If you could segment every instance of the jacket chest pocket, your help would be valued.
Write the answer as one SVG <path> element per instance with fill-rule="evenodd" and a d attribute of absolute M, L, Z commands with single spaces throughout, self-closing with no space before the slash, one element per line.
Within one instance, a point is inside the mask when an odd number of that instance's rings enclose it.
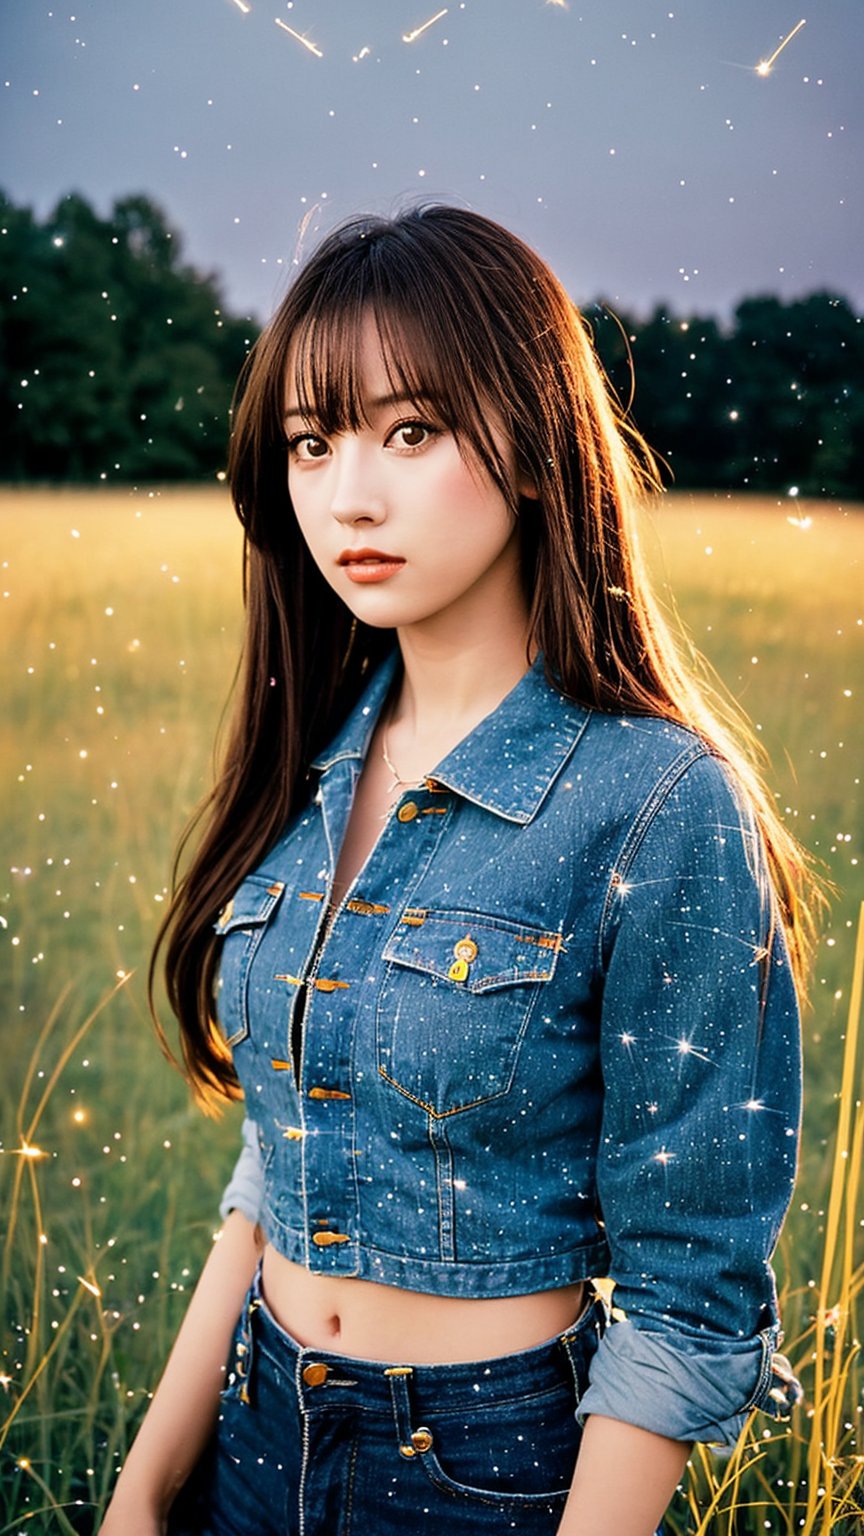
<path fill-rule="evenodd" d="M 268 924 L 283 894 L 284 884 L 253 873 L 245 879 L 233 897 L 222 910 L 214 927 L 216 932 L 223 940 L 216 994 L 218 1020 L 227 1044 L 231 1047 L 249 1035 L 249 980 L 252 963 Z"/>
<path fill-rule="evenodd" d="M 377 1070 L 394 1088 L 435 1116 L 451 1115 L 509 1091 L 528 1021 L 545 984 L 552 978 L 562 942 L 558 933 L 464 911 L 408 912 L 382 951 L 387 965 L 376 1007 Z"/>

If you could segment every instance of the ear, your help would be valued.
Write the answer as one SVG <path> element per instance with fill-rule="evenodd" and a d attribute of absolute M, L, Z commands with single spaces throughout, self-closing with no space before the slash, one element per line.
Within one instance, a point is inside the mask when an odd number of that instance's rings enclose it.
<path fill-rule="evenodd" d="M 517 475 L 517 492 L 520 498 L 536 501 L 540 499 L 538 490 L 533 480 L 527 475 L 521 472 Z"/>

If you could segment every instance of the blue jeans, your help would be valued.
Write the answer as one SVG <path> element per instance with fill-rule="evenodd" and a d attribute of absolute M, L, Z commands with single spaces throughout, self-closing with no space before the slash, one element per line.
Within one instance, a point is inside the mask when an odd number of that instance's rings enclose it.
<path fill-rule="evenodd" d="M 603 1310 L 596 1300 L 569 1331 L 529 1350 L 477 1362 L 427 1365 L 386 1364 L 301 1346 L 272 1318 L 255 1277 L 235 1333 L 230 1372 L 213 1441 L 169 1525 L 172 1536 L 392 1536 L 447 1529 L 460 1536 L 481 1536 L 516 1531 L 521 1536 L 555 1536 L 563 1513 L 581 1437 L 574 1410 L 588 1382 L 588 1366 L 603 1330 Z"/>

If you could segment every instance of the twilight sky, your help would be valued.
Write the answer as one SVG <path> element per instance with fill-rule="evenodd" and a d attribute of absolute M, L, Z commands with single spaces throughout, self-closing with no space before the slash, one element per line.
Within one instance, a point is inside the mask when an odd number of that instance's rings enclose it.
<path fill-rule="evenodd" d="M 743 293 L 774 291 L 787 297 L 830 286 L 864 307 L 864 90 L 864 0 L 807 0 L 806 21 L 764 76 L 756 72 L 803 17 L 797 0 L 458 0 L 412 41 L 402 40 L 446 8 L 428 0 L 2 0 L 0 126 L 5 153 L 0 180 L 11 197 L 44 213 L 67 191 L 78 190 L 106 212 L 111 198 L 142 190 L 158 200 L 184 236 L 187 259 L 220 275 L 230 303 L 265 317 L 279 297 L 298 251 L 347 213 L 387 212 L 417 197 L 461 202 L 506 223 L 538 248 L 581 302 L 599 296 L 641 312 L 659 298 L 679 309 L 726 312 Z"/>

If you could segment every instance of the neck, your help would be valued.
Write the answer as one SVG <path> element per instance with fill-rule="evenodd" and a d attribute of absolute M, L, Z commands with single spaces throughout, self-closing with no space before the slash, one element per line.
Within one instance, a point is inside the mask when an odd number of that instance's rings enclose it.
<path fill-rule="evenodd" d="M 398 635 L 404 666 L 402 685 L 383 727 L 382 747 L 397 785 L 420 781 L 486 716 L 495 709 L 528 669 L 526 614 L 505 614 L 497 626 L 486 624 L 474 631 L 436 635 L 412 626 Z"/>

